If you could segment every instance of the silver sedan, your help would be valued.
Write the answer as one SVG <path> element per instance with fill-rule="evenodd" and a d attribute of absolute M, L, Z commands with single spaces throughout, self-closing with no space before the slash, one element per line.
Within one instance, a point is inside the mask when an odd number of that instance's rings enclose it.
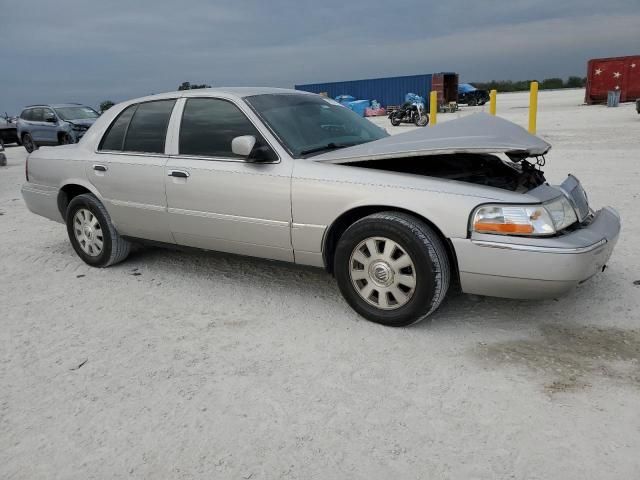
<path fill-rule="evenodd" d="M 620 231 L 620 217 L 611 207 L 594 212 L 579 181 L 572 174 L 555 187 L 548 183 L 541 168 L 550 145 L 504 119 L 480 114 L 393 136 L 332 100 L 305 92 L 264 88 L 233 88 L 176 92 L 132 100 L 113 107 L 96 121 L 78 144 L 38 149 L 28 157 L 23 195 L 28 208 L 35 213 L 66 224 L 70 241 L 82 261 L 100 268 L 125 260 L 134 241 L 180 245 L 323 267 L 334 275 L 347 302 L 366 319 L 392 326 L 405 326 L 424 319 L 438 308 L 453 283 L 467 293 L 515 298 L 540 298 L 560 295 L 603 269 L 612 252 Z"/>

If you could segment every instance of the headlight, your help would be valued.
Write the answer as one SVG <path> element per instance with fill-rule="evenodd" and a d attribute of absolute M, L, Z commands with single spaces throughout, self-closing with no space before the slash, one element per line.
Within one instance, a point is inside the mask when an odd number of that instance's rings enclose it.
<path fill-rule="evenodd" d="M 509 235 L 552 235 L 577 221 L 576 214 L 566 197 L 560 197 L 550 202 L 539 205 L 485 205 L 477 208 L 472 217 L 472 227 L 475 232 Z"/>
<path fill-rule="evenodd" d="M 569 226 L 577 221 L 577 217 L 574 209 L 566 197 L 562 196 L 557 199 L 547 203 L 544 206 L 551 216 L 556 230 L 561 230 Z"/>

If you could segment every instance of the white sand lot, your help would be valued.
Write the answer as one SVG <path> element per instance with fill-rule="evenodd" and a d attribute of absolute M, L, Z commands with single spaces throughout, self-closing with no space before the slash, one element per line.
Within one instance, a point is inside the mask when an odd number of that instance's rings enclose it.
<path fill-rule="evenodd" d="M 640 118 L 629 103 L 615 109 L 581 106 L 583 91 L 541 92 L 539 134 L 554 144 L 545 172 L 550 180 L 560 182 L 570 171 L 584 182 L 593 206 L 613 205 L 623 214 L 623 232 L 608 269 L 565 297 L 546 301 L 518 301 L 451 295 L 432 320 L 407 329 L 390 329 L 361 320 L 343 301 L 332 278 L 324 271 L 220 254 L 144 248 L 120 265 L 104 270 L 90 268 L 79 260 L 68 243 L 65 227 L 29 213 L 21 199 L 25 154 L 23 147 L 8 147 L 9 165 L 0 171 L 0 479 L 172 478 L 269 479 L 632 479 L 640 473 L 640 290 L 640 218 Z M 526 126 L 527 94 L 499 95 L 498 114 Z M 461 115 L 483 108 L 462 108 Z M 441 121 L 457 117 L 440 114 Z"/>

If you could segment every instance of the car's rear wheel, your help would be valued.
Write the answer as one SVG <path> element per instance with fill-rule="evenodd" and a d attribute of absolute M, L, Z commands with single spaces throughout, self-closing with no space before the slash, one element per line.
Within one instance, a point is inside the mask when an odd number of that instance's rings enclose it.
<path fill-rule="evenodd" d="M 67 230 L 71 244 L 80 258 L 89 265 L 97 267 L 106 267 L 124 260 L 129 254 L 131 245 L 129 241 L 122 238 L 116 230 L 106 209 L 93 194 L 82 194 L 73 198 L 67 207 L 66 218 Z"/>
<path fill-rule="evenodd" d="M 32 153 L 37 147 L 30 134 L 27 133 L 23 135 L 22 139 L 22 143 L 28 153 Z"/>
<path fill-rule="evenodd" d="M 365 217 L 349 227 L 339 240 L 334 259 L 334 270 L 339 287 L 346 301 L 361 315 L 371 321 L 389 326 L 405 326 L 418 322 L 436 310 L 444 298 L 448 289 L 450 276 L 450 267 L 444 244 L 436 232 L 424 222 L 410 215 L 397 212 L 384 212 Z"/>

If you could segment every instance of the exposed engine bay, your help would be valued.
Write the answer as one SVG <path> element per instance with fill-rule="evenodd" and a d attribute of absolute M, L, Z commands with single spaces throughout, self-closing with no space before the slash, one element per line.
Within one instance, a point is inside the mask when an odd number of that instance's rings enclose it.
<path fill-rule="evenodd" d="M 502 160 L 499 156 L 488 154 L 482 154 L 460 153 L 461 154 L 449 154 L 361 161 L 349 163 L 349 166 L 354 166 L 394 172 L 414 174 L 483 185 L 524 193 L 546 183 L 544 173 L 538 168 L 544 164 L 541 158 L 535 164 L 526 159 L 518 158 L 511 160 Z"/>

